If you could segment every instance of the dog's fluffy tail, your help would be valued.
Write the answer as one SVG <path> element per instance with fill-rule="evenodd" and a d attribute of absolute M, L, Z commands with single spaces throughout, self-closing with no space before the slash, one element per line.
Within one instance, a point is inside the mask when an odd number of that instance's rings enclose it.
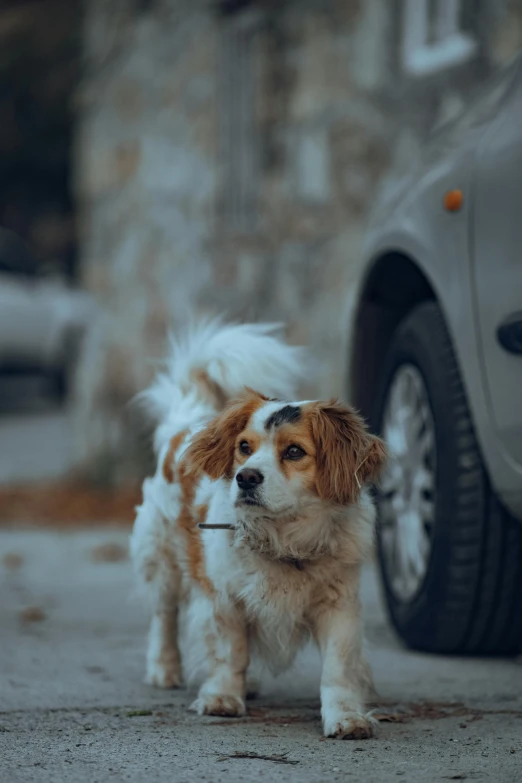
<path fill-rule="evenodd" d="M 303 348 L 288 346 L 277 334 L 280 329 L 279 324 L 231 324 L 215 319 L 203 321 L 190 327 L 183 335 L 170 338 L 171 350 L 164 369 L 157 377 L 152 386 L 140 396 L 153 416 L 160 424 L 156 438 L 156 446 L 161 446 L 163 425 L 173 425 L 182 418 L 187 425 L 201 413 L 201 402 L 218 411 L 228 400 L 239 395 L 247 386 L 269 397 L 292 400 L 298 382 L 304 371 Z"/>

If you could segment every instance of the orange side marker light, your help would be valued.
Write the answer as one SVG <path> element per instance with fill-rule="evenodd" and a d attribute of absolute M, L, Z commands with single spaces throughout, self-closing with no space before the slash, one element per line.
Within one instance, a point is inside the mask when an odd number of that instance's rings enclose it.
<path fill-rule="evenodd" d="M 443 201 L 444 207 L 447 211 L 451 212 L 455 212 L 460 210 L 463 204 L 463 193 L 460 189 L 456 189 L 445 192 Z"/>

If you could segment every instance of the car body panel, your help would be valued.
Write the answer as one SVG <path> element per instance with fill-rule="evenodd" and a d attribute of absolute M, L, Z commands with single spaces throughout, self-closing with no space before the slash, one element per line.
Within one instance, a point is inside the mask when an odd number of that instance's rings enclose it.
<path fill-rule="evenodd" d="M 488 154 L 483 144 L 492 121 L 508 103 L 514 87 L 520 80 L 520 61 L 504 73 L 498 76 L 479 101 L 446 129 L 436 136 L 425 150 L 419 163 L 408 175 L 394 181 L 386 189 L 374 213 L 366 239 L 360 292 L 379 259 L 393 253 L 402 253 L 416 264 L 430 283 L 444 313 L 457 356 L 482 452 L 493 485 L 497 493 L 514 514 L 522 519 L 522 469 L 507 451 L 506 442 L 513 436 L 510 430 L 513 423 L 501 418 L 503 432 L 499 431 L 496 418 L 492 415 L 491 398 L 484 372 L 483 337 L 476 321 L 477 301 L 474 288 L 475 278 L 473 263 L 473 225 L 474 193 L 478 156 Z M 446 191 L 460 188 L 465 196 L 460 211 L 450 212 L 444 209 L 443 201 Z M 508 394 L 517 394 L 517 388 Z"/>
<path fill-rule="evenodd" d="M 45 352 L 45 346 L 43 341 L 47 332 L 46 323 L 48 317 L 47 308 L 41 306 L 33 280 L 27 277 L 16 276 L 5 272 L 0 272 L 0 364 L 11 363 L 18 358 L 25 359 L 29 357 L 40 356 Z"/>
<path fill-rule="evenodd" d="M 60 369 L 68 358 L 66 354 L 72 342 L 77 341 L 88 322 L 93 310 L 92 300 L 87 294 L 69 289 L 59 280 L 37 278 L 0 271 L 0 368 L 40 370 Z"/>
<path fill-rule="evenodd" d="M 522 311 L 522 79 L 519 80 L 508 104 L 493 120 L 483 140 L 478 158 L 475 178 L 473 220 L 471 228 L 474 282 L 477 300 L 476 310 L 483 357 L 483 369 L 492 417 L 494 418 L 499 439 L 512 460 L 522 471 L 522 356 L 511 353 L 501 346 L 497 337 L 497 329 L 509 316 Z"/>

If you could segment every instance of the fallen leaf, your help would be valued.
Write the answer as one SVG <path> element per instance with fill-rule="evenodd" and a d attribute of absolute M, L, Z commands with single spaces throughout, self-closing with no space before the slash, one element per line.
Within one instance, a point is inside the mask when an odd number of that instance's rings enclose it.
<path fill-rule="evenodd" d="M 40 622 L 46 619 L 46 614 L 42 608 L 38 607 L 28 607 L 19 613 L 19 618 L 22 623 L 27 623 Z"/>
<path fill-rule="evenodd" d="M 380 722 L 404 723 L 409 720 L 409 716 L 404 713 L 372 713 L 373 718 Z"/>
<path fill-rule="evenodd" d="M 93 548 L 91 552 L 91 558 L 96 562 L 120 562 L 126 560 L 128 557 L 128 552 L 127 548 L 119 544 L 113 542 L 109 542 Z"/>
<path fill-rule="evenodd" d="M 2 561 L 4 566 L 5 567 L 10 570 L 16 570 L 20 568 L 23 563 L 23 557 L 16 553 L 6 553 L 4 556 Z"/>
<path fill-rule="evenodd" d="M 127 712 L 126 715 L 128 717 L 147 716 L 151 716 L 153 714 L 152 710 L 143 709 L 141 710 L 132 710 Z"/>

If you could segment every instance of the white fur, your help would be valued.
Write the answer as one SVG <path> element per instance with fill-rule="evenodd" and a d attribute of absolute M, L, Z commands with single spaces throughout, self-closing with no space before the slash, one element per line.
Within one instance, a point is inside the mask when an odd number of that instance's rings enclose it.
<path fill-rule="evenodd" d="M 272 335 L 273 327 L 257 325 L 225 325 L 213 321 L 195 329 L 184 341 L 173 342 L 173 354 L 166 371 L 143 396 L 159 420 L 155 441 L 158 458 L 157 474 L 145 481 L 131 542 L 131 553 L 139 580 L 149 599 L 152 613 L 146 680 L 161 687 L 178 686 L 182 676 L 178 642 L 178 624 L 184 679 L 205 678 L 193 708 L 200 714 L 240 715 L 245 712 L 246 671 L 252 658 L 260 659 L 275 673 L 288 667 L 303 644 L 313 636 L 324 658 L 321 691 L 324 734 L 340 737 L 362 737 L 371 734 L 370 722 L 362 707 L 366 688 L 371 678 L 362 656 L 358 597 L 359 565 L 372 546 L 374 508 L 365 490 L 356 505 L 340 508 L 320 500 L 296 480 L 287 481 L 279 469 L 263 422 L 282 402 L 266 402 L 252 417 L 250 425 L 264 435 L 264 444 L 243 465 L 261 470 L 265 478 L 259 495 L 260 507 L 244 505 L 236 481 L 202 479 L 197 488 L 193 506 L 208 503 L 207 523 L 231 523 L 235 530 L 202 530 L 204 572 L 211 591 L 191 577 L 186 536 L 177 524 L 181 506 L 181 486 L 165 480 L 163 469 L 171 438 L 184 431 L 186 435 L 173 456 L 173 465 L 178 464 L 192 436 L 206 425 L 216 410 L 191 381 L 194 370 L 204 370 L 228 398 L 236 396 L 247 385 L 271 397 L 291 398 L 303 364 L 299 349 L 289 347 Z"/>
<path fill-rule="evenodd" d="M 281 326 L 277 324 L 226 324 L 216 318 L 191 325 L 180 337 L 170 336 L 171 351 L 163 372 L 159 374 L 151 387 L 139 396 L 160 424 L 156 431 L 155 446 L 159 447 L 174 434 L 187 427 L 199 426 L 216 411 L 199 396 L 191 378 L 193 371 L 205 370 L 210 378 L 220 387 L 228 398 L 236 397 L 248 386 L 270 397 L 289 399 L 294 395 L 297 383 L 305 372 L 303 348 L 288 346 L 276 336 Z"/>

